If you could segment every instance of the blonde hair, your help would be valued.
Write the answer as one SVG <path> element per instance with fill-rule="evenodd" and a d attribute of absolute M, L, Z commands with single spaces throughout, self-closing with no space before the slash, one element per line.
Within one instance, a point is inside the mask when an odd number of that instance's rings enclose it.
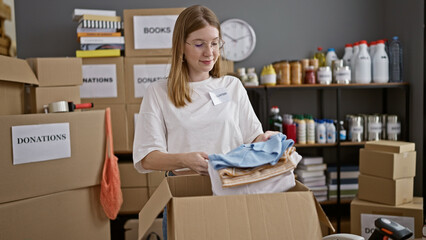
<path fill-rule="evenodd" d="M 168 78 L 168 95 L 173 104 L 177 107 L 183 107 L 188 103 L 193 102 L 190 96 L 191 90 L 189 86 L 189 72 L 187 63 L 183 60 L 185 42 L 189 34 L 202 28 L 208 26 L 212 26 L 218 29 L 220 39 L 222 38 L 220 28 L 220 24 L 215 14 L 209 8 L 199 5 L 195 5 L 185 9 L 178 17 L 174 28 L 172 44 L 172 52 L 171 69 Z M 221 59 L 220 56 L 209 74 L 213 77 L 220 77 L 220 71 Z"/>

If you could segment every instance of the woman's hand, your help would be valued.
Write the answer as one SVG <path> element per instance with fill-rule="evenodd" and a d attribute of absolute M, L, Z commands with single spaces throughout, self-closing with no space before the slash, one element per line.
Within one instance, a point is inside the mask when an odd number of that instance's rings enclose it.
<path fill-rule="evenodd" d="M 268 139 L 272 136 L 281 133 L 278 131 L 266 131 L 265 133 L 261 134 L 255 138 L 256 139 L 252 142 L 260 142 L 270 140 Z"/>
<path fill-rule="evenodd" d="M 189 168 L 201 175 L 208 175 L 208 156 L 206 153 L 202 152 L 190 152 L 185 154 L 184 159 L 184 163 L 185 167 Z"/>

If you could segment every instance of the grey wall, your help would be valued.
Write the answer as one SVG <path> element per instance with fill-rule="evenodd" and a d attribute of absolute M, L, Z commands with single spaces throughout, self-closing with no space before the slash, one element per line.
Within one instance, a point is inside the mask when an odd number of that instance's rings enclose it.
<path fill-rule="evenodd" d="M 221 21 L 231 18 L 240 18 L 252 25 L 257 35 L 257 44 L 254 53 L 244 61 L 236 63 L 235 67 L 256 67 L 259 74 L 262 67 L 274 61 L 284 59 L 298 59 L 311 57 L 317 46 L 321 46 L 326 49 L 332 47 L 337 49 L 338 56 L 342 58 L 344 43 L 351 43 L 363 39 L 370 41 L 399 35 L 404 45 L 405 78 L 410 84 L 410 140 L 416 143 L 418 155 L 418 169 L 415 184 L 415 192 L 417 196 L 422 194 L 423 128 L 423 94 L 424 74 L 423 70 L 424 38 L 424 0 L 418 0 L 405 1 L 397 0 L 288 0 L 264 1 L 254 0 L 236 1 L 222 0 L 208 1 L 204 0 L 196 1 L 187 0 L 175 1 L 156 1 L 152 0 L 138 1 L 126 0 L 116 1 L 112 0 L 96 1 L 78 0 L 68 1 L 60 0 L 56 1 L 42 0 L 37 1 L 23 0 L 15 0 L 18 58 L 37 57 L 75 56 L 75 50 L 79 48 L 76 38 L 76 23 L 71 21 L 71 16 L 74 8 L 112 9 L 122 16 L 123 9 L 162 8 L 185 7 L 195 4 L 205 5 L 213 10 Z"/>

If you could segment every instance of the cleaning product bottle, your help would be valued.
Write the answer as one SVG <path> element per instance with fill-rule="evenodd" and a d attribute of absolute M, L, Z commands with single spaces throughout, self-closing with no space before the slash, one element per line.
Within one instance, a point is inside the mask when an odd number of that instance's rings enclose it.
<path fill-rule="evenodd" d="M 277 106 L 273 106 L 271 109 L 271 113 L 269 123 L 270 126 L 269 127 L 272 131 L 276 131 L 283 132 L 282 125 L 283 127 L 283 121 L 281 116 L 279 113 L 280 110 L 279 109 Z"/>
<path fill-rule="evenodd" d="M 356 61 L 355 66 L 356 64 L 355 71 L 355 82 L 358 83 L 370 83 L 371 81 L 371 60 L 370 56 L 367 51 L 367 41 L 363 40 L 361 41 L 360 42 L 360 46 L 359 53 L 357 56 L 355 60 Z"/>
<path fill-rule="evenodd" d="M 319 67 L 323 67 L 326 66 L 325 59 L 325 55 L 322 51 L 322 47 L 318 47 L 317 50 L 317 51 L 314 55 L 314 59 L 318 59 L 318 65 Z"/>
<path fill-rule="evenodd" d="M 258 77 L 255 71 L 255 68 L 253 67 L 247 69 L 247 79 L 248 77 L 246 84 L 244 85 L 249 86 L 258 86 L 259 84 Z"/>
<path fill-rule="evenodd" d="M 373 59 L 372 57 L 373 67 L 373 82 L 378 83 L 387 83 L 389 80 L 389 59 L 386 53 L 385 48 L 385 44 L 383 40 L 378 40 L 377 43 L 375 53 Z"/>
<path fill-rule="evenodd" d="M 344 66 L 351 66 L 351 58 L 353 53 L 353 49 L 352 44 L 346 44 L 345 46 L 345 50 L 343 58 L 342 58 L 344 62 Z"/>
<path fill-rule="evenodd" d="M 352 82 L 356 82 L 355 70 L 356 68 L 356 59 L 359 52 L 359 42 L 355 42 L 353 46 L 353 54 L 351 58 L 351 80 Z"/>
<path fill-rule="evenodd" d="M 306 144 L 306 122 L 303 117 L 303 115 L 299 117 L 298 116 L 297 131 L 297 140 L 299 144 Z"/>
<path fill-rule="evenodd" d="M 312 115 L 307 114 L 306 116 L 305 114 L 306 127 L 307 139 L 307 143 L 310 144 L 314 144 L 315 142 L 315 123 L 313 119 Z"/>
<path fill-rule="evenodd" d="M 264 66 L 261 73 L 261 84 L 263 85 L 267 85 L 272 86 L 276 85 L 276 73 L 271 63 L 270 65 Z"/>
<path fill-rule="evenodd" d="M 320 144 L 322 144 L 326 143 L 326 130 L 324 120 L 320 119 L 317 121 L 316 138 L 316 142 Z"/>
<path fill-rule="evenodd" d="M 328 66 L 332 68 L 332 63 L 334 60 L 338 60 L 338 58 L 335 52 L 335 49 L 333 48 L 329 48 L 326 55 L 326 66 Z"/>
<path fill-rule="evenodd" d="M 336 141 L 336 130 L 335 126 L 333 122 L 333 120 L 327 119 L 326 122 L 326 130 L 327 138 L 326 142 L 329 143 L 335 143 Z"/>

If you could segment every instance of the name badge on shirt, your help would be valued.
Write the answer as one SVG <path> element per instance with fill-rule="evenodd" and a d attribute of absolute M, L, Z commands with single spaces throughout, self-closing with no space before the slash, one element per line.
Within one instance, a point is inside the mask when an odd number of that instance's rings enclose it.
<path fill-rule="evenodd" d="M 227 89 L 223 88 L 219 88 L 221 89 L 217 89 L 211 92 L 209 92 L 211 98 L 214 105 L 217 105 L 226 102 L 230 100 L 229 93 L 228 95 Z"/>

